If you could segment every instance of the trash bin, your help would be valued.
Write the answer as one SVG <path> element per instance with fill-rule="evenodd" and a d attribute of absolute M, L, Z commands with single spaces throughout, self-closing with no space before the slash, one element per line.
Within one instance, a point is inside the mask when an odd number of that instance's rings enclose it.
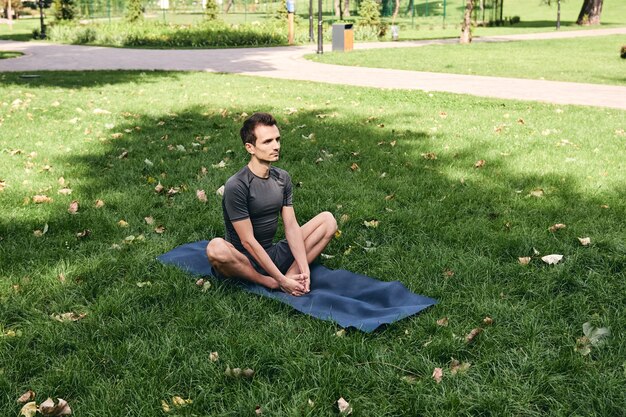
<path fill-rule="evenodd" d="M 353 24 L 341 23 L 337 24 L 332 24 L 332 51 L 335 52 L 351 51 L 353 48 L 354 37 Z"/>

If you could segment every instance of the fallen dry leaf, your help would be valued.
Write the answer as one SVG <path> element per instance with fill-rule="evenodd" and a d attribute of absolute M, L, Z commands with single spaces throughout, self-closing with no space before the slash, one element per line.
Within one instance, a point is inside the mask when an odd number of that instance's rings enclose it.
<path fill-rule="evenodd" d="M 566 227 L 566 225 L 564 224 L 562 224 L 558 223 L 560 224 L 555 224 L 549 228 L 549 231 L 554 233 L 555 232 L 558 230 L 565 229 Z"/>
<path fill-rule="evenodd" d="M 71 202 L 68 208 L 68 213 L 72 214 L 73 215 L 78 213 L 79 207 L 79 202 L 75 200 Z"/>
<path fill-rule="evenodd" d="M 26 403 L 31 401 L 35 399 L 35 395 L 36 395 L 32 390 L 28 390 L 28 391 L 21 395 L 17 400 L 18 403 Z"/>
<path fill-rule="evenodd" d="M 79 232 L 76 233 L 76 237 L 79 238 L 83 238 L 88 237 L 91 233 L 92 232 L 88 229 L 84 229 L 83 231 Z"/>
<path fill-rule="evenodd" d="M 172 404 L 176 407 L 183 407 L 194 402 L 190 399 L 183 399 L 183 398 L 179 396 L 176 396 L 172 397 Z"/>
<path fill-rule="evenodd" d="M 153 230 L 158 234 L 163 234 L 166 230 L 166 229 L 163 225 L 159 225 Z"/>
<path fill-rule="evenodd" d="M 447 113 L 442 111 L 442 112 L 439 113 L 439 116 L 443 119 L 447 118 L 448 114 L 447 116 Z"/>
<path fill-rule="evenodd" d="M 156 193 L 160 193 L 164 190 L 164 186 L 159 182 L 155 187 L 154 189 Z"/>
<path fill-rule="evenodd" d="M 445 269 L 443 272 L 443 276 L 447 278 L 450 278 L 454 276 L 455 274 L 455 272 L 449 269 Z"/>
<path fill-rule="evenodd" d="M 166 413 L 168 413 L 172 410 L 171 409 L 169 405 L 165 400 L 161 400 L 161 406 L 162 410 Z"/>
<path fill-rule="evenodd" d="M 219 360 L 219 356 L 218 352 L 211 352 L 209 356 L 209 358 L 211 362 L 215 362 Z"/>
<path fill-rule="evenodd" d="M 222 160 L 217 164 L 212 164 L 212 168 L 217 169 L 221 169 L 226 167 L 227 166 L 225 161 L 223 160 Z"/>
<path fill-rule="evenodd" d="M 32 197 L 33 203 L 37 204 L 48 203 L 52 203 L 53 201 L 53 199 L 45 195 L 36 195 Z"/>
<path fill-rule="evenodd" d="M 54 401 L 50 397 L 39 406 L 39 412 L 45 416 L 60 416 L 71 415 L 72 413 L 71 409 L 66 401 L 60 398 L 57 398 L 58 403 L 55 405 Z"/>
<path fill-rule="evenodd" d="M 73 191 L 69 188 L 63 188 L 58 190 L 58 194 L 65 195 L 70 195 L 72 192 Z"/>
<path fill-rule="evenodd" d="M 150 225 L 154 223 L 154 220 L 152 216 L 147 216 L 149 217 L 144 217 L 144 222 L 145 220 L 146 224 Z"/>
<path fill-rule="evenodd" d="M 74 312 L 65 312 L 67 313 L 56 314 L 52 314 L 51 317 L 56 320 L 60 322 L 66 322 L 70 321 L 73 322 L 78 321 L 82 319 L 86 316 L 86 313 L 82 313 L 78 314 Z"/>
<path fill-rule="evenodd" d="M 258 416 L 262 415 L 262 410 L 261 406 L 257 405 L 255 408 L 255 415 L 259 415 Z"/>
<path fill-rule="evenodd" d="M 221 186 L 216 190 L 216 194 L 220 196 L 223 196 L 225 187 L 223 184 L 222 186 Z"/>
<path fill-rule="evenodd" d="M 564 255 L 556 254 L 550 254 L 552 255 L 547 255 L 541 258 L 543 262 L 547 263 L 548 264 L 556 264 L 560 262 L 562 260 L 563 256 Z"/>
<path fill-rule="evenodd" d="M 341 398 L 337 400 L 337 404 L 340 414 L 346 415 L 350 415 L 353 411 L 352 408 L 348 402 L 342 397 Z"/>
<path fill-rule="evenodd" d="M 129 223 L 122 219 L 121 220 L 117 222 L 118 226 L 124 228 L 128 227 L 129 225 Z"/>
<path fill-rule="evenodd" d="M 466 343 L 470 343 L 474 340 L 477 335 L 481 333 L 483 329 L 479 327 L 471 330 L 465 337 L 465 339 Z"/>
<path fill-rule="evenodd" d="M 196 190 L 196 195 L 199 201 L 206 203 L 207 202 L 207 198 L 206 194 L 204 190 Z"/>
<path fill-rule="evenodd" d="M 485 160 L 478 160 L 474 165 L 475 168 L 483 168 L 481 167 L 485 166 L 486 162 Z"/>
<path fill-rule="evenodd" d="M 93 114 L 102 115 L 111 114 L 111 112 L 107 110 L 98 108 L 97 108 L 93 110 Z"/>
<path fill-rule="evenodd" d="M 340 331 L 335 332 L 335 336 L 338 337 L 344 337 L 346 333 L 346 330 L 342 328 L 342 329 L 338 330 Z"/>
<path fill-rule="evenodd" d="M 442 380 L 443 376 L 443 372 L 442 368 L 437 367 L 433 369 L 432 377 L 436 382 L 438 385 Z"/>
<path fill-rule="evenodd" d="M 539 198 L 544 196 L 544 190 L 540 188 L 539 188 L 532 190 L 529 194 L 530 196 Z"/>
<path fill-rule="evenodd" d="M 436 321 L 437 325 L 445 327 L 448 326 L 449 319 L 447 318 L 449 317 L 444 317 Z"/>
<path fill-rule="evenodd" d="M 587 246 L 591 243 L 591 239 L 589 237 L 585 237 L 583 238 L 577 238 L 581 244 L 581 245 L 586 246 Z"/>
<path fill-rule="evenodd" d="M 427 152 L 425 153 L 421 153 L 421 155 L 424 159 L 431 160 L 436 160 L 437 158 L 436 154 L 432 152 Z"/>
<path fill-rule="evenodd" d="M 375 220 L 368 221 L 364 221 L 364 225 L 369 228 L 377 228 L 379 225 L 379 221 L 374 219 Z"/>
<path fill-rule="evenodd" d="M 350 168 L 353 171 L 359 170 L 359 168 L 358 164 L 354 163 L 353 162 Z"/>
<path fill-rule="evenodd" d="M 95 208 L 101 208 L 105 206 L 105 202 L 103 200 L 97 199 L 99 200 L 96 200 L 95 204 Z"/>
<path fill-rule="evenodd" d="M 118 159 L 123 159 L 128 157 L 128 151 L 124 150 L 118 157 Z"/>
<path fill-rule="evenodd" d="M 471 364 L 467 362 L 460 363 L 459 361 L 453 358 L 450 364 L 450 370 L 452 375 L 456 375 L 457 373 L 461 373 L 465 372 L 470 368 Z"/>
<path fill-rule="evenodd" d="M 530 263 L 531 259 L 531 257 L 519 257 L 518 260 L 521 265 L 528 265 Z"/>
<path fill-rule="evenodd" d="M 339 229 L 337 229 L 334 235 L 335 238 L 337 239 L 341 237 L 342 233 L 343 232 Z"/>
<path fill-rule="evenodd" d="M 492 325 L 493 323 L 493 319 L 491 317 L 487 316 L 483 319 L 483 323 L 486 325 Z"/>
<path fill-rule="evenodd" d="M 20 416 L 29 417 L 34 417 L 36 414 L 38 410 L 36 402 L 32 401 L 27 403 L 21 408 L 20 412 Z"/>
<path fill-rule="evenodd" d="M 393 200 L 395 197 L 395 193 L 392 193 L 392 194 L 385 196 L 384 200 L 385 199 L 387 201 Z"/>
<path fill-rule="evenodd" d="M 351 217 L 347 214 L 342 214 L 339 221 L 341 225 L 342 224 L 345 224 L 350 218 Z"/>
<path fill-rule="evenodd" d="M 180 188 L 178 187 L 170 187 L 167 192 L 167 196 L 170 197 L 175 195 L 179 193 L 180 192 Z"/>

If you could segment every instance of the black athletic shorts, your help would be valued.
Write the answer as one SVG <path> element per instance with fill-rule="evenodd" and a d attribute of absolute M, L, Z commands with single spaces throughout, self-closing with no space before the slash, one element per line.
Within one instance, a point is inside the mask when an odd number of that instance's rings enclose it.
<path fill-rule="evenodd" d="M 285 274 L 291 266 L 295 260 L 286 240 L 284 239 L 272 245 L 267 251 L 268 254 L 281 273 Z M 256 271 L 264 275 L 269 275 L 253 258 L 252 256 L 248 255 L 248 258 Z"/>

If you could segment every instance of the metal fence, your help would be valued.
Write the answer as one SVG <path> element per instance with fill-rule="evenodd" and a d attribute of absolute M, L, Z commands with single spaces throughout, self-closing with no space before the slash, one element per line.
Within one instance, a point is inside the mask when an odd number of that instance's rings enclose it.
<path fill-rule="evenodd" d="M 401 0 L 399 7 L 399 19 L 408 19 L 425 18 L 432 22 L 440 21 L 456 24 L 461 20 L 465 6 L 465 0 Z M 278 9 L 284 7 L 284 1 L 260 0 L 216 0 L 222 19 L 234 23 L 250 22 L 268 18 L 276 14 Z M 205 0 L 149 0 L 144 3 L 146 17 L 158 18 L 171 23 L 191 23 L 203 18 Z M 118 19 L 124 16 L 126 0 L 76 0 L 75 5 L 81 19 L 95 20 Z M 502 0 L 476 0 L 473 16 L 475 22 L 498 23 L 501 18 L 502 8 Z M 325 21 L 339 20 L 338 0 L 322 0 L 322 10 Z M 361 0 L 339 0 L 343 2 L 341 9 L 344 20 L 355 20 L 358 15 L 357 11 Z M 381 14 L 385 20 L 392 15 L 396 4 L 395 0 L 380 0 Z M 309 0 L 296 0 L 296 13 L 302 17 L 308 16 Z M 316 16 L 318 0 L 313 0 L 313 11 Z"/>

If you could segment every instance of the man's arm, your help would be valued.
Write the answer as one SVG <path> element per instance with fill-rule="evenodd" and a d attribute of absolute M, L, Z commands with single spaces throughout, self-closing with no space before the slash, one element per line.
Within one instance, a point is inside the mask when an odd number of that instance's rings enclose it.
<path fill-rule="evenodd" d="M 249 218 L 232 222 L 234 228 L 243 246 L 252 256 L 262 268 L 284 288 L 293 295 L 301 295 L 304 288 L 300 283 L 292 279 L 287 279 L 273 262 L 267 253 L 254 236 L 252 224 Z"/>
<path fill-rule="evenodd" d="M 300 273 L 306 276 L 306 287 L 305 289 L 308 293 L 310 285 L 310 273 L 304 241 L 300 226 L 298 224 L 293 206 L 283 206 L 281 214 L 283 220 L 286 238 L 290 249 L 294 257 L 295 261 Z"/>

